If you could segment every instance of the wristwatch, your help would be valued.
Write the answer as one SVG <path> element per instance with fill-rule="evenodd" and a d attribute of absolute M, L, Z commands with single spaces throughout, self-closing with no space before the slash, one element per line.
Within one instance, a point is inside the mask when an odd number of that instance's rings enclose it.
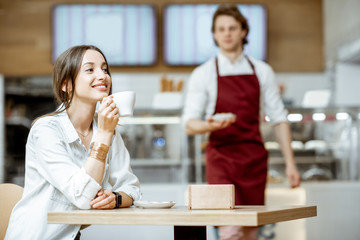
<path fill-rule="evenodd" d="M 122 202 L 122 195 L 117 192 L 113 192 L 114 196 L 115 194 L 116 203 L 115 208 L 119 208 L 121 206 Z"/>

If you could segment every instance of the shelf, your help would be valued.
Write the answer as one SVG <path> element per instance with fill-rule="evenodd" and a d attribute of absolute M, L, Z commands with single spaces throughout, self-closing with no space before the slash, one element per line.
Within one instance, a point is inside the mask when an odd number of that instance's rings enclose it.
<path fill-rule="evenodd" d="M 293 149 L 293 152 L 296 157 L 314 157 L 319 156 L 316 151 L 317 150 L 312 149 L 306 150 Z M 282 154 L 281 150 L 269 149 L 267 149 L 268 152 L 271 157 L 278 157 L 282 156 Z M 322 152 L 326 152 L 325 150 Z"/>
<path fill-rule="evenodd" d="M 20 88 L 16 87 L 6 87 L 5 92 L 6 95 L 15 95 L 25 97 L 39 97 L 54 98 L 54 95 L 52 89 L 47 89 L 35 88 L 31 90 L 28 90 L 30 89 L 24 87 Z"/>
<path fill-rule="evenodd" d="M 182 113 L 182 111 L 177 109 L 162 109 L 144 108 L 135 108 L 134 111 L 134 116 L 139 117 L 159 116 L 180 116 Z"/>
<path fill-rule="evenodd" d="M 327 164 L 335 162 L 335 161 L 336 160 L 329 156 L 295 156 L 295 160 L 297 164 Z M 285 161 L 283 157 L 271 156 L 269 156 L 268 161 L 269 164 L 285 164 Z M 204 166 L 206 165 L 205 157 L 203 155 L 201 165 Z"/>
<path fill-rule="evenodd" d="M 18 116 L 14 117 L 6 118 L 6 124 L 9 125 L 18 126 L 22 126 L 29 129 L 31 128 L 32 122 L 31 120 L 25 117 L 21 117 Z"/>
<path fill-rule="evenodd" d="M 181 164 L 181 160 L 179 159 L 154 159 L 148 158 L 150 159 L 131 159 L 130 165 L 133 166 L 178 166 Z"/>
<path fill-rule="evenodd" d="M 295 162 L 298 164 L 305 164 L 328 163 L 332 163 L 336 161 L 331 157 L 329 156 L 295 156 Z M 271 164 L 285 164 L 285 161 L 283 157 L 274 157 L 270 156 L 269 159 L 268 163 Z"/>
<path fill-rule="evenodd" d="M 120 124 L 129 125 L 143 125 L 160 124 L 158 125 L 167 124 L 180 124 L 181 122 L 181 117 L 177 116 L 170 117 L 164 116 L 166 117 L 136 117 L 124 118 L 120 118 L 119 121 Z"/>

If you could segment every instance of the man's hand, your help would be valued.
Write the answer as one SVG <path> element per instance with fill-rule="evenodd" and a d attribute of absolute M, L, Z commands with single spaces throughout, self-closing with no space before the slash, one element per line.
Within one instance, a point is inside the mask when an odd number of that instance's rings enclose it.
<path fill-rule="evenodd" d="M 300 176 L 298 171 L 296 167 L 296 166 L 288 164 L 290 165 L 288 166 L 286 166 L 286 175 L 287 177 L 291 188 L 294 188 L 300 186 Z"/>
<path fill-rule="evenodd" d="M 236 121 L 236 117 L 224 120 L 220 120 L 215 121 L 211 116 L 207 120 L 193 119 L 188 120 L 185 127 L 186 132 L 188 135 L 203 134 L 214 131 L 226 128 L 232 124 Z"/>
<path fill-rule="evenodd" d="M 218 130 L 223 129 L 231 125 L 236 121 L 236 117 L 228 119 L 217 121 L 216 121 L 211 117 L 210 116 L 207 120 L 208 126 L 209 126 L 209 130 L 210 132 Z"/>

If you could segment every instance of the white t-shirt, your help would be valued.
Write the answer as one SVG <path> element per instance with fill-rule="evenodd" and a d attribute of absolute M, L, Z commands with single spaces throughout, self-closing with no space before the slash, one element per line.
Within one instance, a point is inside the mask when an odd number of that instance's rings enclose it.
<path fill-rule="evenodd" d="M 187 85 L 187 90 L 183 112 L 183 123 L 185 124 L 190 119 L 205 119 L 214 114 L 217 97 L 217 77 L 215 59 L 214 57 L 195 69 L 190 76 Z M 261 102 L 261 106 L 270 119 L 273 124 L 281 122 L 287 121 L 287 112 L 280 97 L 278 87 L 275 81 L 275 76 L 271 67 L 267 63 L 248 57 L 254 66 L 256 74 L 260 84 Z M 220 52 L 217 57 L 218 61 L 219 75 L 222 76 L 233 75 L 252 74 L 253 71 L 248 61 L 243 54 L 233 63 Z"/>

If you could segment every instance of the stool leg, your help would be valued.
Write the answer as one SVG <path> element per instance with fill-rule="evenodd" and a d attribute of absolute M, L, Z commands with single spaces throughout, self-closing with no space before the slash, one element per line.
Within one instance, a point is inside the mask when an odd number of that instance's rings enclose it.
<path fill-rule="evenodd" d="M 206 240 L 206 226 L 174 226 L 174 240 Z"/>

